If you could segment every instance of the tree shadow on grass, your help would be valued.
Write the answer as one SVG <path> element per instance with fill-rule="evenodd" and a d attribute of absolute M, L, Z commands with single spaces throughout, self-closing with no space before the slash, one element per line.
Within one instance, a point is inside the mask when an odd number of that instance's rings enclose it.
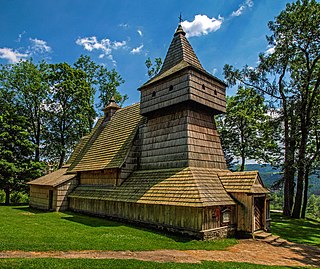
<path fill-rule="evenodd" d="M 12 207 L 12 209 L 22 211 L 26 213 L 35 214 L 42 214 L 47 213 L 50 211 L 43 210 L 32 208 L 28 206 L 21 206 L 17 207 Z"/>
<path fill-rule="evenodd" d="M 272 232 L 291 242 L 290 242 L 284 246 L 303 257 L 294 259 L 298 261 L 307 265 L 320 266 L 320 222 L 316 220 L 312 220 L 294 219 L 286 217 L 281 214 L 277 213 L 272 213 Z"/>
<path fill-rule="evenodd" d="M 300 262 L 306 265 L 310 265 L 319 267 L 320 265 L 320 248 L 303 244 L 289 243 L 286 247 L 290 249 L 294 252 L 303 257 L 301 258 L 290 258 L 292 259 Z"/>

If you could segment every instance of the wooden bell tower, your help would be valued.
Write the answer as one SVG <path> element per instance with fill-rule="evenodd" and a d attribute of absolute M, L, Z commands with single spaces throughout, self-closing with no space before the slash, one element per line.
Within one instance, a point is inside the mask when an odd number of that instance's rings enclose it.
<path fill-rule="evenodd" d="M 225 96 L 226 84 L 204 70 L 186 37 L 183 29 L 180 24 L 175 33 L 160 71 L 157 75 L 139 88 L 141 92 L 140 114 L 145 116 L 148 120 L 143 132 L 143 141 L 141 159 L 141 169 L 153 169 L 187 167 L 196 167 L 226 169 L 226 164 L 219 137 L 213 116 L 225 112 L 226 107 L 226 100 Z"/>

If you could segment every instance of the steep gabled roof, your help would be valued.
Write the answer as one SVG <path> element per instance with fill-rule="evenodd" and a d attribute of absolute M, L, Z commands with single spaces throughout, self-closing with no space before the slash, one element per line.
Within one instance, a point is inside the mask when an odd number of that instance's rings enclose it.
<path fill-rule="evenodd" d="M 255 193 L 269 193 L 269 191 L 265 188 L 261 179 L 258 171 L 233 172 L 229 171 L 222 171 L 224 172 L 219 172 L 218 175 L 223 185 L 227 192 L 234 192 Z"/>
<path fill-rule="evenodd" d="M 135 104 L 128 107 L 117 110 L 110 121 L 101 123 L 93 133 L 88 141 L 69 168 L 68 172 L 88 171 L 99 170 L 109 168 L 117 168 L 121 166 L 124 161 L 130 147 L 140 124 L 144 121 L 144 117 L 140 115 L 140 104 Z"/>
<path fill-rule="evenodd" d="M 67 165 L 60 169 L 41 177 L 27 183 L 27 184 L 32 185 L 47 186 L 51 187 L 55 187 L 72 179 L 76 177 L 76 174 L 65 174 L 69 166 Z"/>
<path fill-rule="evenodd" d="M 145 204 L 155 204 L 196 207 L 222 205 L 233 205 L 235 203 L 226 192 L 221 183 L 218 177 L 216 169 L 198 168 L 188 167 L 186 168 L 165 169 L 155 170 L 149 170 L 135 171 L 120 187 L 94 186 L 79 186 L 68 196 L 71 197 L 115 201 L 140 203 Z"/>

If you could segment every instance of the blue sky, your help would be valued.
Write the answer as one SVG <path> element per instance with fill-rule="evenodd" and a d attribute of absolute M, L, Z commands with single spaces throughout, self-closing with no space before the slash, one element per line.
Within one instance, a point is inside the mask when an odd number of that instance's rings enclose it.
<path fill-rule="evenodd" d="M 120 92 L 128 94 L 129 98 L 126 105 L 138 102 L 140 97 L 137 88 L 148 80 L 146 67 L 144 63 L 147 58 L 164 57 L 178 24 L 178 17 L 181 11 L 183 20 L 182 24 L 187 34 L 188 38 L 204 68 L 219 78 L 223 79 L 222 69 L 225 63 L 240 67 L 246 64 L 255 66 L 260 52 L 266 52 L 268 48 L 265 36 L 269 34 L 267 24 L 271 20 L 283 10 L 288 1 L 278 0 L 165 0 L 158 1 L 108 0 L 40 0 L 0 0 L 1 5 L 0 14 L 0 63 L 4 64 L 31 57 L 36 61 L 43 59 L 53 63 L 60 62 L 74 63 L 81 54 L 89 55 L 95 62 L 106 65 L 110 69 L 114 67 L 126 82 L 120 87 Z M 228 94 L 233 94 L 235 89 L 229 89 Z"/>

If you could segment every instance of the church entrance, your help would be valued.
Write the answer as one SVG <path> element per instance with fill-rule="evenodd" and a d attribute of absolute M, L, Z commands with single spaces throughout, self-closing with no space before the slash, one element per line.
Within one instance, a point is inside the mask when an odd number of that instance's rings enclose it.
<path fill-rule="evenodd" d="M 259 230 L 264 229 L 264 224 L 263 220 L 264 212 L 264 197 L 254 197 L 254 231 L 255 231 Z"/>

